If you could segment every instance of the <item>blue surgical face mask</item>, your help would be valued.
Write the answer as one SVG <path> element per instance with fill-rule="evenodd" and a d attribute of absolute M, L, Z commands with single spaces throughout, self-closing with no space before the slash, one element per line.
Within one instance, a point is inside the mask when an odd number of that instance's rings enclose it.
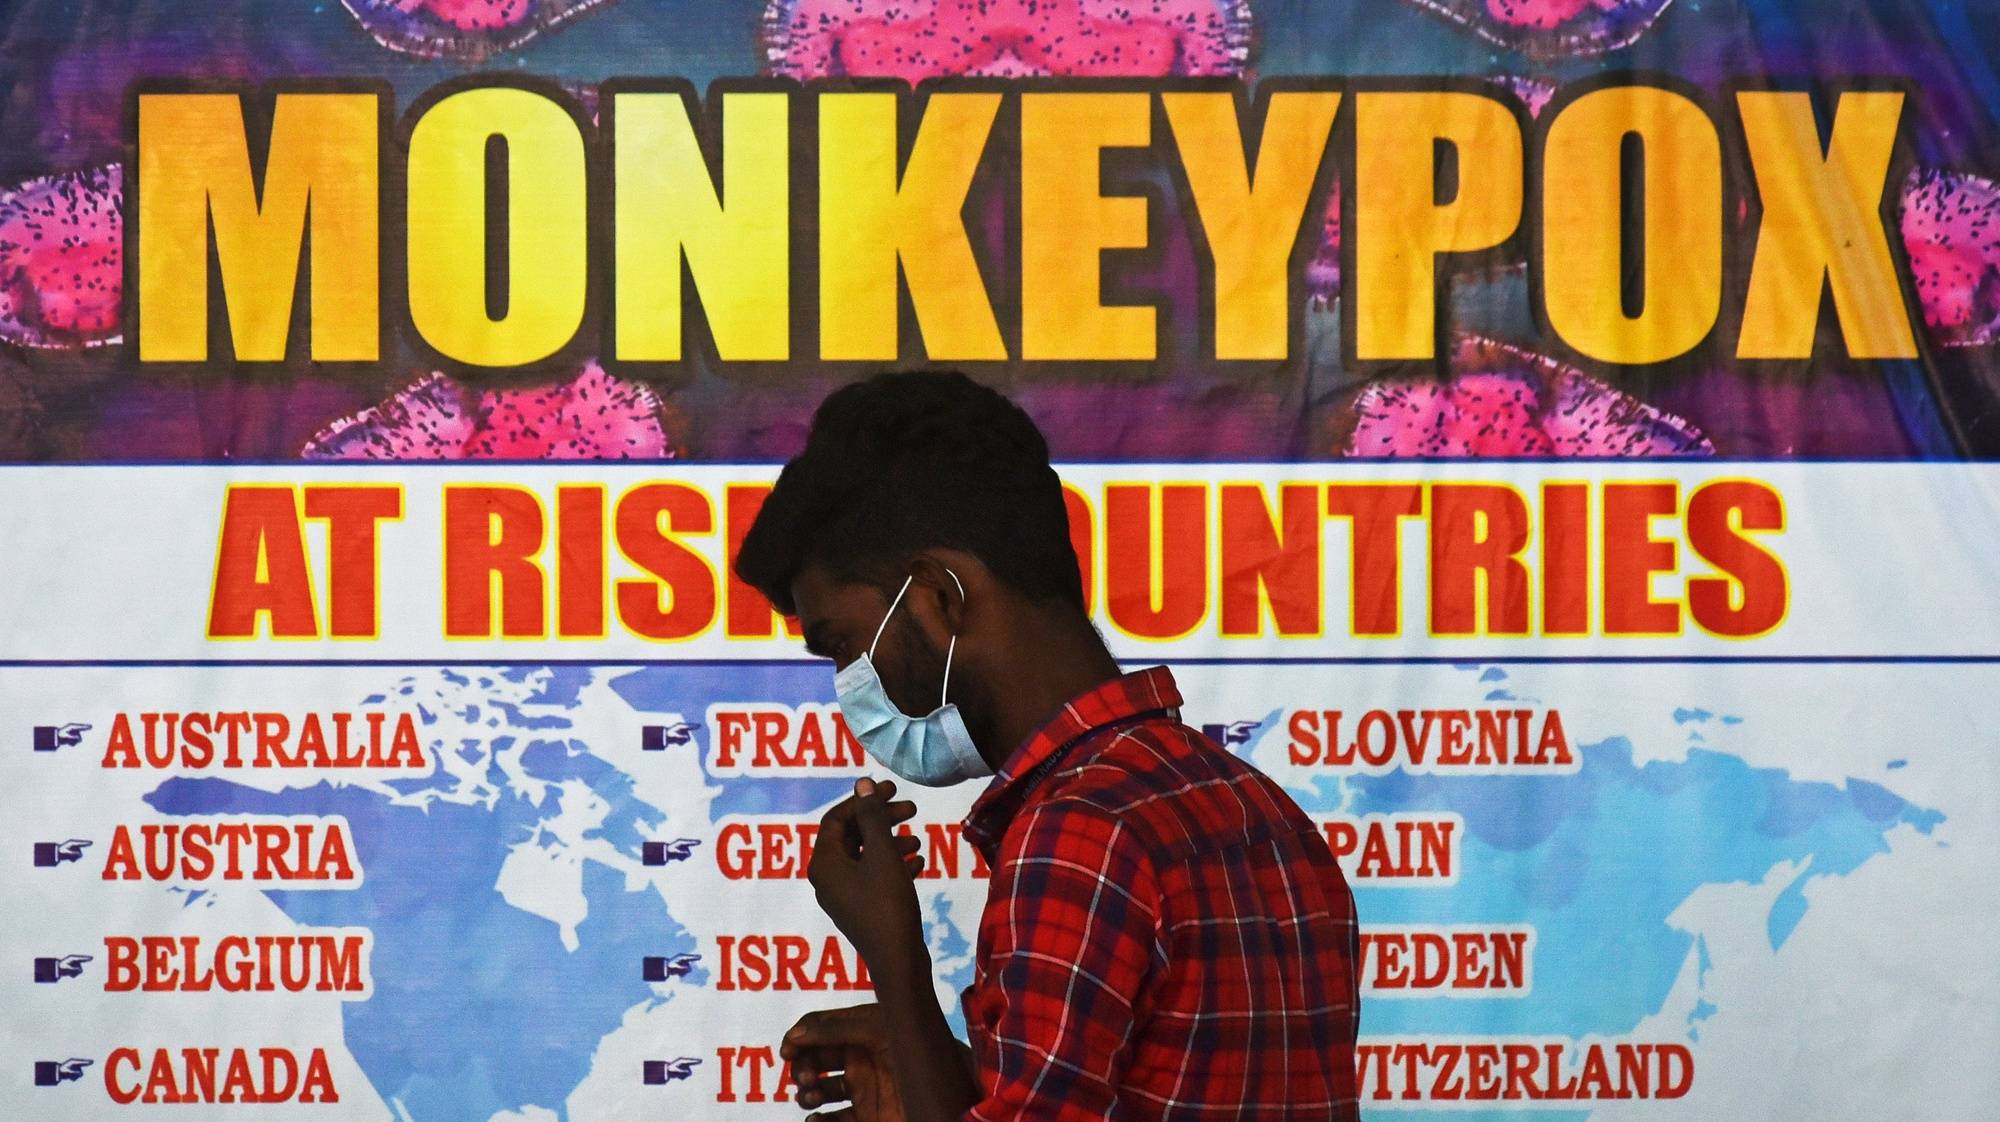
<path fill-rule="evenodd" d="M 877 630 L 868 653 L 859 656 L 836 673 L 835 688 L 844 721 L 870 757 L 903 779 L 925 786 L 947 786 L 972 778 L 994 775 L 993 770 L 978 753 L 955 704 L 947 703 L 950 662 L 956 641 L 955 634 L 948 648 L 939 708 L 922 717 L 907 716 L 890 699 L 871 658 L 889 618 L 912 582 L 907 578 Z M 963 595 L 962 583 L 947 567 L 949 573 Z"/>

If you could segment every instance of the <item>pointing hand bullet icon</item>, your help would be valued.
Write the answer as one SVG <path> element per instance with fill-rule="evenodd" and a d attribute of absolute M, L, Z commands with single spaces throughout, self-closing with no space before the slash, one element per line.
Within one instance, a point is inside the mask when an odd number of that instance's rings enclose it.
<path fill-rule="evenodd" d="M 671 746 L 683 746 L 693 743 L 695 726 L 687 722 L 680 722 L 670 725 L 649 725 L 642 728 L 642 749 L 646 751 L 662 751 Z"/>
<path fill-rule="evenodd" d="M 82 859 L 84 849 L 93 844 L 87 839 L 68 839 L 60 842 L 36 842 L 33 847 L 33 863 L 35 867 L 52 867 L 68 862 L 74 862 Z"/>
<path fill-rule="evenodd" d="M 34 959 L 34 982 L 44 984 L 51 984 L 65 979 L 81 977 L 84 965 L 92 960 L 92 956 L 74 954 L 60 957 L 38 957 Z"/>
<path fill-rule="evenodd" d="M 702 1061 L 697 1057 L 680 1057 L 673 1060 L 644 1060 L 644 1083 L 648 1085 L 662 1085 L 671 1081 L 691 1078 L 694 1066 Z"/>
<path fill-rule="evenodd" d="M 682 837 L 669 842 L 646 841 L 642 843 L 642 863 L 648 866 L 662 866 L 674 861 L 685 860 L 692 856 L 693 847 L 701 843 L 699 839 Z"/>
<path fill-rule="evenodd" d="M 663 982 L 675 977 L 686 977 L 700 958 L 700 954 L 682 953 L 671 957 L 657 956 L 646 956 L 643 961 L 643 979 L 648 982 Z"/>
<path fill-rule="evenodd" d="M 63 1061 L 36 1061 L 34 1067 L 34 1085 L 39 1087 L 46 1086 L 55 1086 L 67 1081 L 80 1081 L 83 1077 L 84 1069 L 95 1062 L 89 1058 L 71 1058 Z"/>
<path fill-rule="evenodd" d="M 60 725 L 41 725 L 33 727 L 33 750 L 39 752 L 54 751 L 61 748 L 81 745 L 82 734 L 91 728 L 90 724 L 72 722 Z"/>

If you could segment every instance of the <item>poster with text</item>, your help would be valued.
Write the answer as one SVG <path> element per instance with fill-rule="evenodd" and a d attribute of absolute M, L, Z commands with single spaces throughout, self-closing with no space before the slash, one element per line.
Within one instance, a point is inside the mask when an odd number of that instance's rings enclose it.
<path fill-rule="evenodd" d="M 497 1122 L 801 1118 L 779 1037 L 804 1012 L 872 1000 L 868 968 L 818 908 L 806 874 L 820 817 L 877 766 L 842 723 L 831 672 L 730 561 L 825 394 L 884 369 L 960 370 L 1018 401 L 1049 439 L 1093 623 L 1125 667 L 1171 666 L 1191 724 L 1274 779 L 1321 827 L 1353 890 L 1361 929 L 1359 1095 L 1367 1119 L 1988 1119 L 2000 1091 L 2000 109 L 2000 22 L 1971 0 L 12 0 L 0 9 L 0 1118 Z M 916 791 L 920 900 L 938 1000 L 960 1035 L 990 871 L 962 831 L 980 782 Z"/>

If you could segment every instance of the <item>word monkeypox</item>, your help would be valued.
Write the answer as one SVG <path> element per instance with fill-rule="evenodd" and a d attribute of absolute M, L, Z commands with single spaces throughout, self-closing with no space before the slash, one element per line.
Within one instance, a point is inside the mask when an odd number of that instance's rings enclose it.
<path fill-rule="evenodd" d="M 1338 191 L 1347 358 L 1363 362 L 1436 358 L 1442 262 L 1467 254 L 1525 261 L 1539 320 L 1569 349 L 1608 364 L 1658 364 L 1707 345 L 1740 360 L 1811 358 L 1827 306 L 1847 358 L 1916 358 L 1909 278 L 1883 218 L 1906 102 L 1899 89 L 1739 90 L 1727 103 L 1665 85 L 1577 83 L 1534 116 L 1505 90 L 1328 80 L 1260 91 L 1118 84 L 1008 90 L 944 85 L 916 93 L 757 82 L 720 82 L 702 104 L 686 82 L 616 78 L 601 85 L 594 115 L 554 85 L 480 77 L 431 89 L 393 126 L 386 90 L 204 91 L 138 88 L 125 230 L 136 282 L 126 327 L 143 363 L 378 362 L 387 328 L 464 367 L 515 368 L 584 347 L 614 366 L 681 363 L 698 350 L 715 362 L 1148 362 L 1162 354 L 1164 294 L 1144 289 L 1168 220 L 1186 222 L 1206 295 L 1201 345 L 1215 361 L 1279 362 L 1302 353 L 1301 271 Z"/>

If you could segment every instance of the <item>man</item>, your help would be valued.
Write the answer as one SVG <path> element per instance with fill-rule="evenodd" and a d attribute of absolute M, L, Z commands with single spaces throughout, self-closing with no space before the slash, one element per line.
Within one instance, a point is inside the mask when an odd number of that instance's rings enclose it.
<path fill-rule="evenodd" d="M 1163 665 L 1124 674 L 1089 619 L 1062 493 L 1041 433 L 1015 404 L 959 374 L 898 372 L 839 389 L 817 410 L 804 452 L 787 464 L 740 548 L 735 571 L 803 625 L 808 650 L 833 660 L 843 717 L 870 757 L 907 781 L 928 785 L 984 780 L 964 827 L 993 872 L 977 935 L 975 982 L 961 994 L 971 1047 L 956 1041 L 936 1000 L 914 883 L 917 842 L 893 832 L 916 808 L 894 798 L 896 783 L 864 780 L 824 817 L 808 873 L 820 904 L 867 963 L 878 1003 L 804 1016 L 781 1042 L 805 1108 L 845 1101 L 829 1118 L 923 1122 L 1354 1119 L 1358 943 L 1351 894 L 1317 826 L 1272 781 L 1179 720 L 1180 693 Z"/>

